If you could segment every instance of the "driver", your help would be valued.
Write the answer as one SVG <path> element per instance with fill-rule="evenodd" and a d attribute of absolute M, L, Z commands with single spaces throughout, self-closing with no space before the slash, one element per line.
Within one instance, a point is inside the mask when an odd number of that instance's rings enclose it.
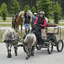
<path fill-rule="evenodd" d="M 46 38 L 46 34 L 45 29 L 46 25 L 45 12 L 44 11 L 40 11 L 39 16 L 34 23 L 34 25 L 35 25 L 39 26 L 36 28 L 36 32 L 40 32 L 40 35 L 43 39 L 43 34 Z"/>

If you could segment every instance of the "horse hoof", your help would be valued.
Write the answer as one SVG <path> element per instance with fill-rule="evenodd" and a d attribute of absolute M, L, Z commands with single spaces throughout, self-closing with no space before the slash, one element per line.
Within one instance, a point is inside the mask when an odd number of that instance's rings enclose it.
<path fill-rule="evenodd" d="M 17 56 L 16 54 L 15 56 Z"/>
<path fill-rule="evenodd" d="M 30 56 L 29 57 L 30 59 Z"/>
<path fill-rule="evenodd" d="M 30 55 L 33 56 L 35 55 Z"/>
<path fill-rule="evenodd" d="M 8 55 L 7 58 L 11 58 L 12 56 L 13 55 Z"/>
<path fill-rule="evenodd" d="M 34 56 L 34 54 L 31 54 L 31 56 Z"/>
<path fill-rule="evenodd" d="M 27 60 L 28 60 L 27 56 L 26 59 Z"/>

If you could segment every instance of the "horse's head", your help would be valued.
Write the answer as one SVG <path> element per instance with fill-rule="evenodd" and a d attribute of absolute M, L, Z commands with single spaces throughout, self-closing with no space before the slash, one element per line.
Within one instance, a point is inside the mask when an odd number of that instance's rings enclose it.
<path fill-rule="evenodd" d="M 21 18 L 22 20 L 24 17 L 24 11 L 21 11 L 19 14 L 19 15 Z"/>
<path fill-rule="evenodd" d="M 31 10 L 28 10 L 27 14 L 28 13 L 30 17 L 33 17 L 33 12 L 32 14 Z"/>

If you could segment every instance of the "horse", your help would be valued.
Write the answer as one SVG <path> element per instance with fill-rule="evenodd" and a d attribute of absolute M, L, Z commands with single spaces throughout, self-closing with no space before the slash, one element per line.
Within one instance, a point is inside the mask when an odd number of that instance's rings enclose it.
<path fill-rule="evenodd" d="M 16 17 L 16 23 L 15 20 L 15 16 L 12 17 L 12 28 L 15 29 L 15 30 L 17 33 L 19 29 L 19 25 L 21 25 L 21 31 L 22 33 L 22 28 L 24 15 L 24 11 L 21 11 L 18 15 L 17 19 Z"/>
<path fill-rule="evenodd" d="M 32 10 L 28 10 L 29 15 L 31 18 L 31 22 L 32 20 L 33 15 L 34 16 L 32 12 L 30 11 Z"/>
<path fill-rule="evenodd" d="M 18 32 L 17 34 L 13 29 L 9 29 L 8 31 L 7 29 L 3 35 L 3 42 L 5 42 L 7 48 L 7 52 L 8 52 L 7 58 L 11 58 L 12 57 L 11 52 L 12 45 L 13 46 L 17 44 L 18 44 L 19 38 Z M 15 55 L 16 57 L 17 55 L 17 47 L 14 47 Z"/>
<path fill-rule="evenodd" d="M 36 38 L 35 34 L 31 33 L 29 34 L 27 34 L 23 42 L 24 46 L 24 51 L 27 53 L 26 60 L 29 58 L 31 57 L 29 56 L 34 56 L 34 52 L 36 40 Z"/>

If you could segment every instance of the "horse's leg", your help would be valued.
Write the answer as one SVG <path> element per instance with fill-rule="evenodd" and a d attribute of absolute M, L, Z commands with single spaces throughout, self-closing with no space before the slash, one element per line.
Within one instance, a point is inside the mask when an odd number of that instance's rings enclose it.
<path fill-rule="evenodd" d="M 21 34 L 22 32 L 22 23 L 21 25 Z"/>
<path fill-rule="evenodd" d="M 26 60 L 28 60 L 29 56 L 29 52 L 28 47 L 25 47 L 26 52 L 27 56 L 26 55 Z"/>
<path fill-rule="evenodd" d="M 15 55 L 16 57 L 17 55 L 17 47 L 14 47 Z"/>
<path fill-rule="evenodd" d="M 9 45 L 9 43 L 6 44 L 8 54 L 7 57 L 7 58 L 11 58 L 12 57 L 11 53 L 11 49 L 12 45 Z"/>
<path fill-rule="evenodd" d="M 29 59 L 31 55 L 31 47 L 29 50 L 29 57 L 28 55 Z"/>
<path fill-rule="evenodd" d="M 19 25 L 16 25 L 15 27 L 15 31 L 18 32 L 19 28 Z"/>
<path fill-rule="evenodd" d="M 12 28 L 14 28 L 14 23 L 12 21 Z"/>
<path fill-rule="evenodd" d="M 34 56 L 34 52 L 35 46 L 32 46 L 31 55 L 32 56 Z"/>

